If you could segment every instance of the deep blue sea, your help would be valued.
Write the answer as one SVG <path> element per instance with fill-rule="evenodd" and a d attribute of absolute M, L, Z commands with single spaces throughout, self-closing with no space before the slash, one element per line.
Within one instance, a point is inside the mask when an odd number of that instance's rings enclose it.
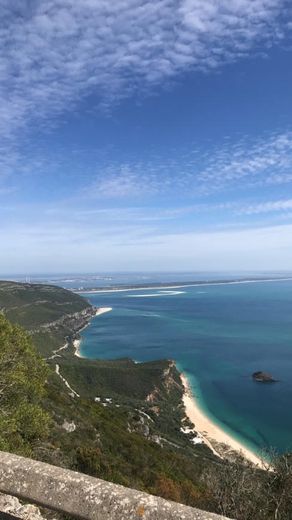
<path fill-rule="evenodd" d="M 271 283 L 265 282 L 228 285 L 208 285 L 175 289 L 153 289 L 122 292 L 94 293 L 84 295 L 97 307 L 113 307 L 112 311 L 94 318 L 89 326 L 82 333 L 81 353 L 86 357 L 109 359 L 127 357 L 140 361 L 168 358 L 176 361 L 180 369 L 186 372 L 203 409 L 214 420 L 255 451 L 271 445 L 281 452 L 292 448 L 292 281 L 277 281 Z M 280 382 L 273 384 L 254 383 L 250 375 L 257 370 L 269 371 Z"/>

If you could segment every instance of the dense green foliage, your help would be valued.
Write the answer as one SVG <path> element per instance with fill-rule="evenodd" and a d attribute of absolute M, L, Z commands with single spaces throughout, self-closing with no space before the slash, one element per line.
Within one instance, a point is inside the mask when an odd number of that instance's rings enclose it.
<path fill-rule="evenodd" d="M 30 453 L 35 443 L 47 436 L 49 425 L 49 415 L 40 404 L 44 396 L 44 390 L 48 369 L 45 363 L 35 352 L 29 335 L 17 326 L 12 325 L 0 314 L 0 445 L 1 449 L 24 453 Z"/>
<path fill-rule="evenodd" d="M 177 448 L 187 450 L 190 454 L 203 455 L 210 458 L 214 458 L 209 449 L 204 445 L 193 445 L 187 436 L 181 432 L 181 422 L 184 416 L 184 411 L 182 405 L 182 399 L 183 389 L 177 368 L 170 361 L 160 360 L 153 362 L 136 363 L 129 359 L 113 360 L 109 361 L 78 359 L 72 355 L 72 350 L 68 349 L 59 360 L 62 374 L 78 394 L 91 399 L 98 397 L 109 408 L 120 406 L 131 411 L 130 421 L 133 429 L 142 433 L 149 429 L 149 436 L 163 436 L 164 444 L 170 443 Z M 111 405 L 105 401 L 109 397 L 113 400 Z M 142 416 L 137 413 L 138 409 Z M 141 424 L 143 419 L 145 424 Z"/>
<path fill-rule="evenodd" d="M 155 385 L 161 386 L 164 371 L 168 369 L 169 365 L 169 361 L 165 360 L 152 362 L 136 363 L 130 359 L 110 360 L 92 360 L 73 358 L 73 360 L 71 355 L 68 360 L 62 361 L 62 370 L 66 378 L 70 379 L 82 394 L 84 396 L 93 398 L 97 396 L 107 397 L 108 395 L 112 396 L 123 396 L 127 399 L 136 399 L 145 400 L 149 394 L 154 391 Z M 179 398 L 181 398 L 181 385 L 179 384 Z M 179 378 L 176 382 L 179 383 Z"/>

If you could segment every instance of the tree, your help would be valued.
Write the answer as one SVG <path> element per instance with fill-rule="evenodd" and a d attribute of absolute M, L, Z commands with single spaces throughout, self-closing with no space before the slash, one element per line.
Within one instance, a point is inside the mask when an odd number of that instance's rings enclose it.
<path fill-rule="evenodd" d="M 45 391 L 45 385 L 48 374 L 48 369 L 45 363 L 35 352 L 30 336 L 21 328 L 8 322 L 0 313 L 0 449 L 26 454 L 30 454 L 33 444 L 47 436 L 50 421 L 49 414 L 41 407 L 41 401 Z"/>

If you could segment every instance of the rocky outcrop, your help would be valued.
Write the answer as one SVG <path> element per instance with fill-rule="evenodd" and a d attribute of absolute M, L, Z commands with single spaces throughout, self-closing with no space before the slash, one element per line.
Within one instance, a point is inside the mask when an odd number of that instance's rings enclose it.
<path fill-rule="evenodd" d="M 74 421 L 70 422 L 65 419 L 62 425 L 62 427 L 67 433 L 71 433 L 75 431 L 76 429 L 76 423 L 75 425 Z"/>
<path fill-rule="evenodd" d="M 252 374 L 252 376 L 253 380 L 257 382 L 266 383 L 272 383 L 277 382 L 272 376 L 272 375 L 266 372 L 261 371 L 257 371 Z"/>

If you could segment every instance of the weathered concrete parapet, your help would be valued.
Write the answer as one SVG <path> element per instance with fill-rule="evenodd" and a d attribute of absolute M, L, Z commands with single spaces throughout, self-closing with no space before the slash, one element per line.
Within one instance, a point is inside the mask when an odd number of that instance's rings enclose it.
<path fill-rule="evenodd" d="M 223 517 L 165 500 L 154 496 L 82 474 L 0 451 L 0 492 L 15 496 L 37 504 L 49 509 L 63 512 L 81 519 L 92 520 L 218 520 Z"/>

